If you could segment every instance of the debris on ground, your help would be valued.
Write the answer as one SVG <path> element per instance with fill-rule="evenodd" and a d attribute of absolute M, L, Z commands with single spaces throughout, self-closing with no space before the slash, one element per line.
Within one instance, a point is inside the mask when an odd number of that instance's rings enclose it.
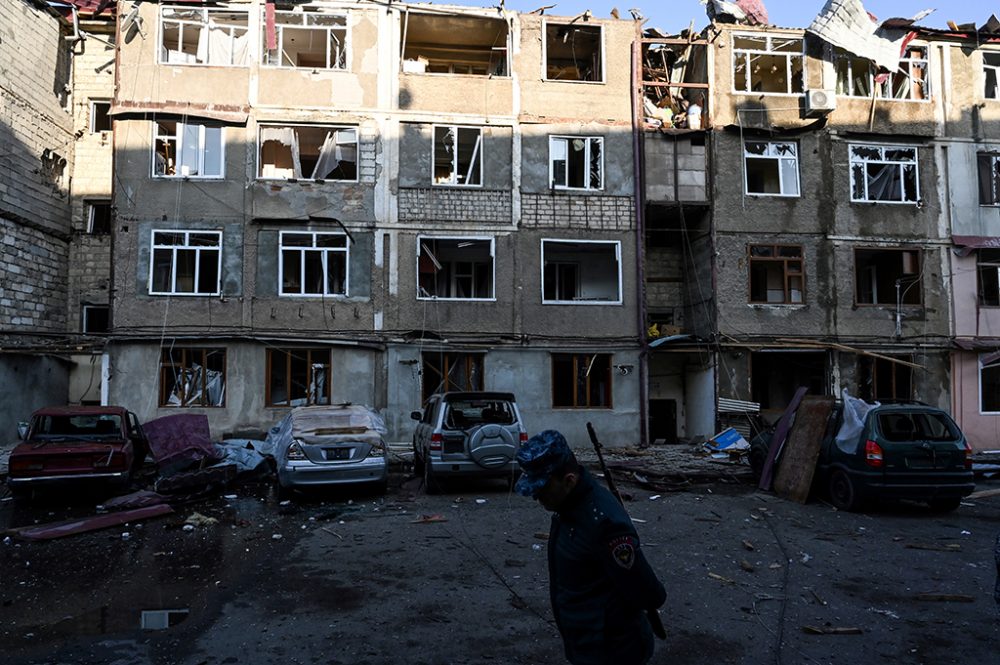
<path fill-rule="evenodd" d="M 169 505 L 160 504 L 131 510 L 96 515 L 83 518 L 33 526 L 10 529 L 8 533 L 18 538 L 29 540 L 48 540 L 138 521 L 171 513 L 174 511 Z"/>

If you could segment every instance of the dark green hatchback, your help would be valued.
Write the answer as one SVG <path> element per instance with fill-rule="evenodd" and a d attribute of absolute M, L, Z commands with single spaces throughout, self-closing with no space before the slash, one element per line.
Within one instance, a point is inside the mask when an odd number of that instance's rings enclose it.
<path fill-rule="evenodd" d="M 861 424 L 846 436 L 842 433 L 843 407 L 839 402 L 833 411 L 821 449 L 815 482 L 828 490 L 831 502 L 840 510 L 858 510 L 871 501 L 881 499 L 906 499 L 926 502 L 935 510 L 953 510 L 959 506 L 962 498 L 973 492 L 974 488 L 970 446 L 957 424 L 942 410 L 924 404 L 907 402 L 878 405 L 870 409 Z"/>

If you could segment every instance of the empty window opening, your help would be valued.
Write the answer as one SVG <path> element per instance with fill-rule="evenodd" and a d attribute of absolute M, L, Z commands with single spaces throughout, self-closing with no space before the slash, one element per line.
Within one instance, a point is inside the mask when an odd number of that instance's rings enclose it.
<path fill-rule="evenodd" d="M 802 304 L 804 300 L 804 278 L 801 246 L 783 245 L 751 245 L 749 262 L 750 270 L 750 303 L 785 304 Z"/>
<path fill-rule="evenodd" d="M 434 126 L 434 174 L 433 181 L 435 185 L 478 186 L 482 184 L 482 129 L 477 127 L 443 126 Z"/>
<path fill-rule="evenodd" d="M 467 16 L 422 14 L 411 11 L 406 14 L 403 29 L 402 58 L 403 71 L 409 73 L 459 74 L 465 75 L 505 77 L 509 75 L 508 52 L 508 23 L 501 19 Z"/>
<path fill-rule="evenodd" d="M 337 233 L 281 232 L 279 243 L 279 270 L 280 296 L 342 296 L 348 294 L 348 264 L 349 252 L 346 234 Z"/>
<path fill-rule="evenodd" d="M 857 202 L 877 202 L 918 203 L 920 194 L 918 178 L 917 147 L 901 147 L 851 144 L 849 147 L 851 175 L 851 200 Z"/>
<path fill-rule="evenodd" d="M 1000 249 L 979 249 L 977 253 L 977 266 L 978 298 L 980 306 L 995 307 L 1000 307 Z"/>
<path fill-rule="evenodd" d="M 909 366 L 886 359 L 868 356 L 858 356 L 859 381 L 858 396 L 868 402 L 881 401 L 908 401 L 913 399 L 913 369 Z M 912 356 L 893 356 L 907 362 L 912 362 Z"/>
<path fill-rule="evenodd" d="M 219 9 L 162 7 L 161 12 L 161 40 L 160 63 L 195 65 L 249 66 L 250 62 L 250 43 L 247 13 Z"/>
<path fill-rule="evenodd" d="M 284 406 L 329 405 L 330 398 L 331 353 L 329 349 L 317 348 L 303 348 L 301 349 L 267 349 L 266 370 L 268 379 L 266 390 L 266 406 Z"/>
<path fill-rule="evenodd" d="M 438 238 L 418 237 L 418 298 L 467 299 L 492 299 L 494 295 L 494 247 L 492 239 L 467 238 Z"/>
<path fill-rule="evenodd" d="M 827 386 L 829 373 L 826 352 L 755 351 L 750 354 L 751 388 L 751 400 L 760 404 L 762 410 L 778 410 L 778 414 L 786 407 L 800 386 L 807 386 L 810 395 L 829 395 Z"/>
<path fill-rule="evenodd" d="M 777 36 L 740 34 L 733 34 L 733 71 L 734 91 L 745 93 L 799 94 L 804 92 L 803 81 L 804 60 L 803 53 L 804 39 Z"/>
<path fill-rule="evenodd" d="M 90 106 L 90 133 L 96 133 L 110 131 L 112 130 L 112 120 L 110 114 L 111 103 L 108 101 L 91 101 Z"/>
<path fill-rule="evenodd" d="M 611 354 L 552 354 L 552 408 L 612 408 L 612 389 Z"/>
<path fill-rule="evenodd" d="M 265 179 L 299 179 L 356 181 L 358 177 L 358 132 L 356 127 L 332 126 L 304 126 L 261 126 L 258 177 Z"/>
<path fill-rule="evenodd" d="M 165 231 L 153 230 L 152 236 L 149 295 L 217 295 L 221 293 L 221 278 L 222 234 L 216 231 Z"/>
<path fill-rule="evenodd" d="M 217 348 L 163 348 L 161 354 L 159 407 L 225 407 L 226 363 L 226 350 Z"/>
<path fill-rule="evenodd" d="M 545 34 L 546 80 L 602 82 L 604 79 L 602 50 L 603 50 L 601 26 L 586 26 L 546 22 Z"/>
<path fill-rule="evenodd" d="M 188 124 L 171 121 L 155 121 L 154 126 L 154 165 L 153 176 L 160 177 L 222 178 L 224 174 L 223 127 L 200 124 Z"/>
<path fill-rule="evenodd" d="M 88 334 L 100 334 L 107 333 L 110 329 L 110 309 L 108 305 L 96 305 L 84 304 L 82 307 L 82 317 L 81 328 L 83 333 Z"/>
<path fill-rule="evenodd" d="M 112 207 L 110 201 L 88 201 L 86 204 L 87 217 L 86 224 L 86 230 L 88 234 L 97 235 L 105 235 L 111 233 L 112 211 Z"/>
<path fill-rule="evenodd" d="M 878 249 L 857 249 L 855 253 L 856 304 L 897 305 L 920 305 L 922 301 L 920 278 L 920 252 L 916 250 Z"/>
<path fill-rule="evenodd" d="M 300 7 L 292 11 L 275 11 L 275 27 L 276 49 L 267 49 L 266 39 L 262 50 L 264 66 L 297 68 L 342 70 L 347 68 L 347 40 L 348 32 L 346 15 L 325 13 Z"/>
<path fill-rule="evenodd" d="M 469 353 L 423 352 L 422 357 L 422 395 L 424 402 L 433 394 L 451 391 L 483 391 L 483 373 L 484 353 Z"/>
<path fill-rule="evenodd" d="M 868 98 L 874 96 L 882 99 L 909 100 L 916 101 L 930 99 L 927 77 L 928 68 L 927 47 L 917 46 L 909 48 L 899 63 L 899 70 L 892 73 L 878 73 L 870 60 L 855 55 L 841 49 L 835 49 L 834 64 L 836 71 L 836 94 L 844 96 Z"/>
<path fill-rule="evenodd" d="M 619 304 L 621 300 L 620 242 L 599 242 L 543 240 L 542 245 L 543 285 L 543 303 L 588 303 Z"/>
<path fill-rule="evenodd" d="M 988 99 L 1000 99 L 1000 53 L 994 52 L 983 52 L 983 65 L 985 84 L 984 96 Z"/>
<path fill-rule="evenodd" d="M 997 352 L 982 354 L 979 358 L 980 404 L 980 413 L 1000 413 L 1000 357 Z"/>
<path fill-rule="evenodd" d="M 799 177 L 796 143 L 769 141 L 746 141 L 744 145 L 746 188 L 747 194 L 787 196 L 799 196 Z"/>
<path fill-rule="evenodd" d="M 988 153 L 979 153 L 977 157 L 979 194 L 980 205 L 995 206 L 1000 204 L 1000 154 Z"/>
<path fill-rule="evenodd" d="M 553 189 L 570 189 L 599 190 L 603 189 L 603 137 L 569 136 L 551 136 L 549 140 L 550 160 L 550 184 Z"/>

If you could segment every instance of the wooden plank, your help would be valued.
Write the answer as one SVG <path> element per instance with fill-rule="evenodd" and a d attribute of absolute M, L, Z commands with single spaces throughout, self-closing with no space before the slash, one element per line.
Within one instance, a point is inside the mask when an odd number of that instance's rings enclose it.
<path fill-rule="evenodd" d="M 800 386 L 787 406 L 774 431 L 769 448 L 768 454 L 765 460 L 758 486 L 760 490 L 771 491 L 773 482 L 775 461 L 781 451 L 789 432 L 793 417 L 801 401 L 809 389 L 804 386 Z"/>
<path fill-rule="evenodd" d="M 807 500 L 815 471 L 821 445 L 835 400 L 832 396 L 810 396 L 803 399 L 796 413 L 795 420 L 788 437 L 774 483 L 775 491 L 781 497 L 803 503 Z"/>

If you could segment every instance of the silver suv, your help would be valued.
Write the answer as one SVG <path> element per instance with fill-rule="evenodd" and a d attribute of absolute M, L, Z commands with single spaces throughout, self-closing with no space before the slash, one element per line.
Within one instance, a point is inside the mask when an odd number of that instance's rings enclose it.
<path fill-rule="evenodd" d="M 506 478 L 512 484 L 519 473 L 514 457 L 519 446 L 528 439 L 513 394 L 501 392 L 450 392 L 433 395 L 426 401 L 424 411 L 412 411 L 411 418 L 419 421 L 413 436 L 414 467 L 417 474 L 423 476 L 425 491 L 432 494 L 438 491 L 438 481 L 444 478 L 467 477 Z"/>

